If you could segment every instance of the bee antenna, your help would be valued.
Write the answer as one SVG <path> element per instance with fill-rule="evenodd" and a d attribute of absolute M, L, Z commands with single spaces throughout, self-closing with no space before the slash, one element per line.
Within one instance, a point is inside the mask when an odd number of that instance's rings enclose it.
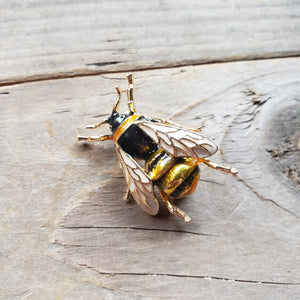
<path fill-rule="evenodd" d="M 113 112 L 115 112 L 119 113 L 119 109 L 121 97 L 121 90 L 119 86 L 116 86 L 117 95 L 117 99 L 114 107 L 113 108 Z"/>
<path fill-rule="evenodd" d="M 127 75 L 128 84 L 127 95 L 127 104 L 129 109 L 132 115 L 133 114 L 134 114 L 136 110 L 135 108 L 134 97 L 134 82 L 133 75 L 134 74 L 130 73 L 128 74 Z"/>

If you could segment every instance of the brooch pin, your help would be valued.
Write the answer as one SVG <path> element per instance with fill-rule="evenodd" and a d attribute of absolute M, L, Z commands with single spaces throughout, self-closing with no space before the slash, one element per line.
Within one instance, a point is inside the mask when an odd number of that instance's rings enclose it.
<path fill-rule="evenodd" d="M 105 124 L 109 124 L 112 134 L 100 136 L 79 136 L 77 140 L 92 142 L 110 140 L 114 142 L 128 187 L 124 200 L 129 201 L 132 196 L 139 206 L 150 215 L 156 215 L 159 210 L 159 203 L 153 187 L 157 186 L 161 197 L 170 212 L 187 223 L 191 221 L 190 217 L 173 203 L 174 200 L 191 194 L 195 191 L 200 175 L 199 163 L 203 163 L 211 168 L 235 175 L 239 172 L 234 168 L 222 166 L 210 161 L 206 158 L 215 154 L 218 148 L 210 139 L 201 135 L 199 129 L 188 128 L 157 118 L 149 118 L 136 113 L 134 98 L 134 89 L 133 74 L 128 74 L 127 104 L 129 109 L 128 113 L 120 113 L 119 108 L 121 97 L 121 89 L 116 86 L 117 99 L 110 116 L 99 124 L 86 126 L 87 129 L 95 129 Z"/>

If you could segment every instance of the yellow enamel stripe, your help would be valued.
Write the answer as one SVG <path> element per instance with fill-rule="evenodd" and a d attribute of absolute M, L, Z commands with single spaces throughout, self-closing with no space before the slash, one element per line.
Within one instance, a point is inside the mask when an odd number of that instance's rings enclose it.
<path fill-rule="evenodd" d="M 119 127 L 115 132 L 113 135 L 113 141 L 116 142 L 117 142 L 120 137 L 124 132 L 135 120 L 141 116 L 136 114 L 127 118 Z"/>

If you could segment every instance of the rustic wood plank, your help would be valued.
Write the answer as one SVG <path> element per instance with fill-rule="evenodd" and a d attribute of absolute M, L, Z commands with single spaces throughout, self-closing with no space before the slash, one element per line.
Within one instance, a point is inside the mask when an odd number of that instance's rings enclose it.
<path fill-rule="evenodd" d="M 116 71 L 147 69 L 196 64 L 209 62 L 245 60 L 261 58 L 282 57 L 299 55 L 300 43 L 298 37 L 300 32 L 299 9 L 299 0 L 253 1 L 223 1 L 219 0 L 207 1 L 164 0 L 138 1 L 134 0 L 122 1 L 58 1 L 28 0 L 21 3 L 6 1 L 0 2 L 0 34 L 1 38 L 0 65 L 0 84 L 4 84 L 32 80 L 94 74 Z"/>
<path fill-rule="evenodd" d="M 282 79 L 278 78 L 278 82 L 273 81 L 274 87 L 267 89 L 261 85 L 267 86 L 266 80 L 262 80 L 254 93 L 249 84 L 249 92 L 245 91 L 249 99 L 249 104 L 245 106 L 245 110 L 238 116 L 233 123 L 230 131 L 227 136 L 229 146 L 225 156 L 228 161 L 235 161 L 240 171 L 239 177 L 246 183 L 248 187 L 253 188 L 263 200 L 270 201 L 279 207 L 299 217 L 300 215 L 299 191 L 300 185 L 300 164 L 299 159 L 300 143 L 300 129 L 299 118 L 300 114 L 299 81 L 297 80 L 284 84 L 278 83 Z M 278 147 L 284 149 L 281 154 L 276 152 Z M 289 170 L 294 170 L 295 173 L 293 177 L 290 176 Z M 272 189 L 267 183 L 272 183 Z M 274 151 L 277 156 L 271 155 Z"/>
<path fill-rule="evenodd" d="M 240 175 L 235 178 L 201 166 L 201 180 L 195 194 L 179 202 L 179 206 L 191 215 L 193 221 L 187 226 L 172 216 L 163 208 L 157 217 L 148 216 L 136 204 L 123 202 L 122 195 L 126 187 L 113 146 L 110 142 L 87 146 L 76 141 L 76 135 L 85 133 L 84 125 L 105 117 L 110 111 L 115 98 L 113 87 L 117 84 L 126 89 L 125 74 L 112 74 L 28 83 L 0 88 L 0 122 L 1 250 L 0 294 L 2 298 L 48 298 L 59 297 L 63 299 L 109 298 L 124 299 L 146 297 L 225 299 L 239 298 L 288 299 L 296 298 L 300 291 L 299 264 L 299 196 L 296 185 L 277 168 L 270 152 L 277 144 L 271 144 L 272 127 L 283 119 L 277 113 L 299 105 L 298 81 L 300 60 L 296 58 L 208 65 L 139 72 L 135 73 L 137 110 L 149 116 L 170 117 L 187 126 L 203 126 L 203 134 L 213 137 L 221 151 L 214 157 L 214 161 L 230 163 L 240 169 Z M 274 194 L 275 188 L 284 192 Z M 96 133 L 105 133 L 104 128 Z"/>

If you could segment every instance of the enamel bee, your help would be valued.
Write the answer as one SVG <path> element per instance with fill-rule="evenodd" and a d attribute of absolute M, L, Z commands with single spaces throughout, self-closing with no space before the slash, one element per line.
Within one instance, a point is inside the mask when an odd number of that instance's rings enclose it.
<path fill-rule="evenodd" d="M 136 113 L 134 98 L 134 89 L 133 74 L 128 74 L 127 104 L 129 109 L 128 113 L 120 113 L 119 109 L 121 97 L 121 89 L 116 86 L 117 99 L 110 116 L 99 124 L 86 126 L 87 129 L 95 129 L 105 124 L 109 124 L 112 134 L 100 136 L 79 136 L 77 140 L 92 142 L 111 140 L 115 143 L 116 149 L 128 188 L 124 199 L 128 201 L 133 197 L 139 206 L 150 215 L 156 215 L 159 210 L 159 203 L 153 187 L 157 186 L 161 197 L 170 212 L 187 223 L 192 219 L 174 204 L 174 200 L 191 194 L 195 191 L 200 175 L 199 163 L 203 163 L 211 168 L 235 175 L 239 172 L 234 168 L 222 166 L 210 161 L 206 158 L 215 154 L 218 148 L 210 139 L 201 135 L 199 129 L 188 128 L 157 118 L 148 118 Z"/>

